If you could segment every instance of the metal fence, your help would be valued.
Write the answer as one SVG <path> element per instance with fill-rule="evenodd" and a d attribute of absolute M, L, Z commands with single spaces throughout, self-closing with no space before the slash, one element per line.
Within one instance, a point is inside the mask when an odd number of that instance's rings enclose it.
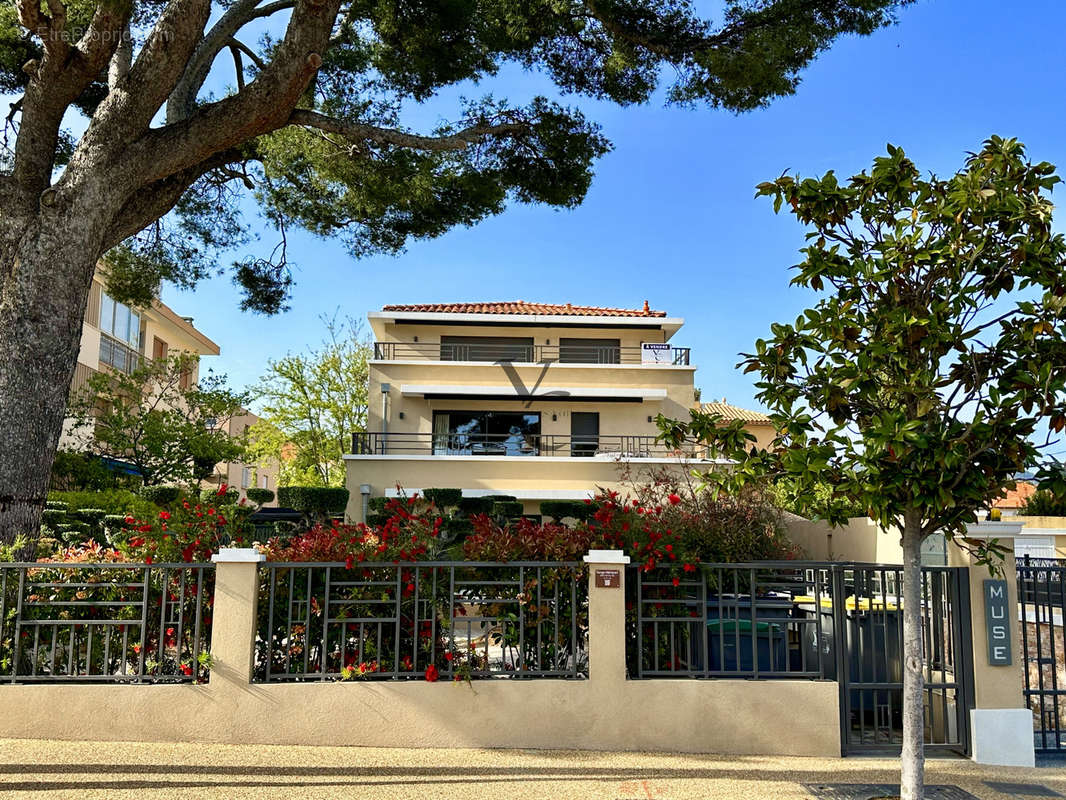
<path fill-rule="evenodd" d="M 708 455 L 707 447 L 687 446 L 682 450 L 665 445 L 652 435 L 602 435 L 528 434 L 519 440 L 512 434 L 405 432 L 357 432 L 352 434 L 352 453 L 358 455 L 444 455 L 589 457 L 610 456 L 625 458 L 652 457 L 704 457 Z"/>
<path fill-rule="evenodd" d="M 1066 752 L 1066 644 L 1063 631 L 1066 614 L 1066 560 L 1023 557 L 1018 562 L 1017 570 L 1024 665 L 1024 694 L 1027 706 L 1033 711 L 1035 748 L 1042 752 Z"/>
<path fill-rule="evenodd" d="M 33 563 L 29 564 L 0 564 L 0 682 L 190 682 L 206 679 L 210 664 L 208 653 L 215 572 L 212 564 Z"/>
<path fill-rule="evenodd" d="M 584 364 L 641 364 L 645 356 L 643 348 L 638 346 L 563 344 L 543 345 L 512 343 L 450 343 L 374 342 L 374 359 L 382 360 L 475 361 L 493 363 L 501 361 L 520 363 L 541 363 L 550 362 Z M 662 357 L 667 365 L 690 365 L 690 348 L 670 346 Z"/>
<path fill-rule="evenodd" d="M 792 561 L 751 564 L 710 564 L 680 577 L 668 570 L 643 571 L 631 566 L 627 588 L 627 666 L 630 679 L 669 678 L 828 679 L 840 683 L 842 739 L 846 752 L 892 750 L 902 742 L 903 626 L 901 612 L 902 567 Z M 972 703 L 972 666 L 969 655 L 970 619 L 966 570 L 961 568 L 923 567 L 922 610 L 927 748 L 964 751 L 968 746 L 968 710 Z"/>
<path fill-rule="evenodd" d="M 587 677 L 588 592 L 585 565 L 575 562 L 421 562 L 400 564 L 270 563 L 261 565 L 255 682 L 366 679 L 426 679 Z"/>

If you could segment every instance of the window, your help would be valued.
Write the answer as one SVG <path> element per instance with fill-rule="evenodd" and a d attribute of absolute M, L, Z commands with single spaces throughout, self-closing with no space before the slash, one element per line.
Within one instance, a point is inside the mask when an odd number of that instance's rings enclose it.
<path fill-rule="evenodd" d="M 100 362 L 117 370 L 128 374 L 137 369 L 140 357 L 138 353 L 120 342 L 103 335 L 100 341 Z"/>
<path fill-rule="evenodd" d="M 534 362 L 533 337 L 441 336 L 440 359 L 444 361 L 486 361 L 490 362 L 501 361 Z"/>
<path fill-rule="evenodd" d="M 157 337 L 153 337 L 153 351 L 152 358 L 155 360 L 161 360 L 166 358 L 168 354 L 168 346 L 166 342 Z"/>
<path fill-rule="evenodd" d="M 264 474 L 259 476 L 259 488 L 265 489 L 269 489 L 268 482 L 268 476 Z"/>
<path fill-rule="evenodd" d="M 540 414 L 503 411 L 446 411 L 434 413 L 433 448 L 434 455 L 537 456 L 540 450 Z"/>
<path fill-rule="evenodd" d="M 101 297 L 100 328 L 104 333 L 136 349 L 140 350 L 140 331 L 141 319 L 139 313 L 122 303 L 117 302 L 106 293 L 102 292 Z"/>
<path fill-rule="evenodd" d="M 559 359 L 561 363 L 620 364 L 620 339 L 606 339 L 560 338 L 559 343 Z"/>
<path fill-rule="evenodd" d="M 213 430 L 217 425 L 217 419 L 214 417 L 209 417 L 205 419 L 205 428 Z"/>
<path fill-rule="evenodd" d="M 243 467 L 241 474 L 241 488 L 245 489 L 249 487 L 251 480 L 251 470 L 247 467 Z"/>

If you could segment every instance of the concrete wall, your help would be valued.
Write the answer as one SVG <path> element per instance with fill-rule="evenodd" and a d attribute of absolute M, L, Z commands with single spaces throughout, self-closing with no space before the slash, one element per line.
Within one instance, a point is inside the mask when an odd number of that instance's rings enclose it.
<path fill-rule="evenodd" d="M 885 531 L 869 518 L 851 518 L 846 526 L 834 528 L 824 521 L 807 520 L 790 516 L 786 520 L 787 534 L 790 540 L 804 549 L 807 558 L 820 561 L 851 561 L 886 564 L 902 564 L 902 550 L 898 530 Z"/>
<path fill-rule="evenodd" d="M 160 686 L 58 685 L 0 685 L 0 737 L 60 739 L 435 747 L 567 748 L 781 755 L 839 756 L 838 685 L 825 681 L 665 680 L 629 681 L 625 680 L 624 588 L 590 588 L 589 680 L 494 680 L 460 683 L 388 682 L 250 684 L 257 580 L 255 563 L 219 563 L 216 584 L 212 653 L 215 661 L 209 684 Z M 620 569 L 613 553 L 588 566 Z M 787 724 L 801 708 L 804 722 L 798 729 Z"/>

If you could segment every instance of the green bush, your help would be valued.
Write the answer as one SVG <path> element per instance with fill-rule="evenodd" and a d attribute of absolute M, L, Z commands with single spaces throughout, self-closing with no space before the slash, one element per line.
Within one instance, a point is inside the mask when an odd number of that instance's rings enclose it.
<path fill-rule="evenodd" d="M 441 528 L 443 541 L 447 543 L 455 543 L 463 541 L 469 534 L 473 532 L 473 523 L 468 518 L 452 517 L 444 520 Z"/>
<path fill-rule="evenodd" d="M 75 521 L 58 524 L 57 530 L 64 543 L 71 546 L 82 544 L 92 537 L 92 532 L 91 528 L 87 523 Z"/>
<path fill-rule="evenodd" d="M 299 530 L 299 526 L 295 522 L 286 520 L 275 521 L 274 525 L 275 535 L 282 537 L 287 537 L 293 535 Z"/>
<path fill-rule="evenodd" d="M 517 496 L 504 495 L 501 494 L 497 495 L 488 495 L 483 498 L 493 502 L 517 502 Z"/>
<path fill-rule="evenodd" d="M 181 496 L 181 488 L 173 486 L 146 486 L 141 488 L 140 495 L 145 499 L 157 506 L 165 508 L 174 504 Z"/>
<path fill-rule="evenodd" d="M 103 517 L 102 524 L 104 531 L 108 533 L 109 538 L 118 532 L 126 528 L 127 524 L 125 521 L 127 517 L 121 514 L 108 514 Z"/>
<path fill-rule="evenodd" d="M 1026 499 L 1025 503 L 1017 514 L 1027 516 L 1066 516 L 1066 500 L 1056 500 L 1053 494 L 1046 490 L 1039 490 Z"/>
<path fill-rule="evenodd" d="M 98 527 L 103 520 L 107 515 L 107 510 L 96 508 L 82 508 L 72 512 L 72 516 L 77 520 L 86 523 L 95 528 Z"/>
<path fill-rule="evenodd" d="M 42 519 L 44 523 L 54 530 L 60 525 L 68 522 L 68 513 L 62 510 L 47 508 L 42 512 Z"/>
<path fill-rule="evenodd" d="M 463 497 L 458 505 L 460 512 L 468 516 L 472 516 L 482 514 L 488 515 L 492 513 L 494 501 L 491 497 Z"/>
<path fill-rule="evenodd" d="M 70 505 L 65 502 L 57 500 L 47 500 L 45 504 L 45 511 L 60 511 L 66 513 L 70 511 Z"/>
<path fill-rule="evenodd" d="M 561 523 L 564 519 L 569 518 L 580 522 L 587 521 L 595 510 L 591 504 L 580 500 L 555 500 L 542 502 L 539 507 L 541 514 Z"/>
<path fill-rule="evenodd" d="M 50 477 L 50 487 L 55 490 L 64 491 L 101 491 L 118 488 L 133 488 L 139 484 L 141 478 L 108 468 L 100 457 L 87 453 L 68 450 L 58 450 L 55 456 Z"/>
<path fill-rule="evenodd" d="M 274 500 L 275 494 L 272 490 L 252 487 L 246 490 L 246 494 L 249 500 L 261 506 Z"/>
<path fill-rule="evenodd" d="M 368 513 L 366 520 L 366 524 L 372 527 L 378 527 L 382 526 L 390 519 L 390 515 L 386 513 Z"/>
<path fill-rule="evenodd" d="M 368 509 L 370 512 L 379 514 L 384 513 L 388 502 L 389 498 L 381 496 L 383 497 L 370 497 L 368 500 Z"/>
<path fill-rule="evenodd" d="M 66 508 L 100 508 L 111 514 L 128 515 L 143 519 L 156 517 L 159 510 L 157 506 L 136 492 L 125 489 L 112 489 L 101 491 L 49 492 L 49 503 L 58 502 L 66 503 Z"/>
<path fill-rule="evenodd" d="M 496 501 L 493 506 L 493 516 L 499 519 L 515 519 L 523 516 L 523 503 L 515 501 Z"/>
<path fill-rule="evenodd" d="M 423 494 L 426 499 L 436 505 L 438 509 L 452 508 L 458 506 L 462 499 L 462 489 L 442 488 L 431 488 L 425 490 Z"/>
<path fill-rule="evenodd" d="M 285 486 L 278 489 L 278 501 L 280 506 L 294 509 L 309 515 L 314 515 L 323 517 L 343 513 L 349 498 L 349 492 L 346 488 L 299 486 Z"/>
<path fill-rule="evenodd" d="M 236 504 L 239 500 L 239 490 L 234 487 L 227 487 L 226 491 L 221 495 L 218 489 L 205 489 L 200 492 L 200 502 L 211 505 Z"/>

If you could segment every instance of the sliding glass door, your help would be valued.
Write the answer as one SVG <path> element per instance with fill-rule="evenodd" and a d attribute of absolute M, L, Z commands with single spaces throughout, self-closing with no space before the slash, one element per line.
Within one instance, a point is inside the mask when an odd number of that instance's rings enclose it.
<path fill-rule="evenodd" d="M 435 411 L 433 423 L 433 451 L 435 455 L 535 456 L 540 453 L 540 413 L 504 411 Z"/>

